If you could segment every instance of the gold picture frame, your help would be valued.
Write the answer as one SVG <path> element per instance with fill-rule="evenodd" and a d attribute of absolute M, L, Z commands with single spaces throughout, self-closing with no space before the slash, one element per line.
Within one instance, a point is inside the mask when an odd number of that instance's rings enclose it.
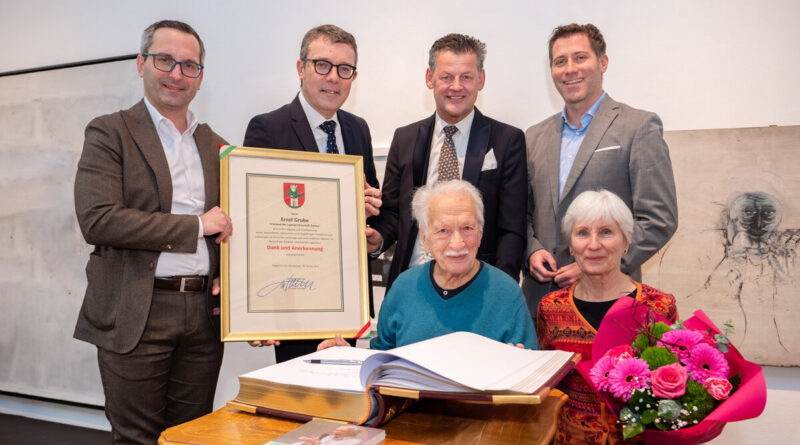
<path fill-rule="evenodd" d="M 366 251 L 363 160 L 360 156 L 322 154 L 309 152 L 229 146 L 221 146 L 220 166 L 221 208 L 233 219 L 234 233 L 221 247 L 221 337 L 223 341 L 322 339 L 340 333 L 346 337 L 355 337 L 369 324 L 368 264 Z"/>

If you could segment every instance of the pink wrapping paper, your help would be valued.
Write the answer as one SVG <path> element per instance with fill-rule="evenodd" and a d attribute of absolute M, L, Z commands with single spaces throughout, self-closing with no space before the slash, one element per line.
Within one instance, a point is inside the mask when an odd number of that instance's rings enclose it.
<path fill-rule="evenodd" d="M 676 444 L 689 445 L 704 443 L 718 436 L 722 431 L 725 423 L 753 418 L 761 414 L 766 406 L 766 384 L 761 367 L 744 359 L 736 349 L 729 345 L 729 351 L 725 354 L 730 366 L 729 378 L 741 373 L 741 382 L 737 390 L 697 425 L 673 431 L 646 430 L 638 436 L 651 444 L 660 445 Z M 670 322 L 652 311 L 646 306 L 632 299 L 618 299 L 603 319 L 592 347 L 592 360 L 586 360 L 578 365 L 578 370 L 592 386 L 589 371 L 597 360 L 603 356 L 607 350 L 619 345 L 632 343 L 645 320 L 656 321 Z M 698 310 L 683 324 L 687 329 L 705 331 L 710 328 L 714 334 L 721 332 L 702 311 Z M 606 392 L 598 392 L 600 396 L 617 415 L 622 405 Z"/>

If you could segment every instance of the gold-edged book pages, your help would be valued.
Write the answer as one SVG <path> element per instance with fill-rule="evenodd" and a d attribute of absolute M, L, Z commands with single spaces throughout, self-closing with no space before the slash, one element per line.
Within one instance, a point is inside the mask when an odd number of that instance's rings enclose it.
<path fill-rule="evenodd" d="M 268 410 L 292 413 L 311 418 L 324 418 L 362 424 L 368 420 L 371 407 L 370 395 L 367 391 L 356 393 L 322 389 L 299 385 L 284 384 L 244 377 L 240 377 L 240 391 L 234 401 L 257 408 L 264 408 Z"/>
<path fill-rule="evenodd" d="M 456 332 L 386 351 L 379 351 L 347 347 L 334 347 L 248 373 L 240 376 L 240 391 L 234 402 L 262 408 L 260 412 L 289 417 L 293 414 L 372 424 L 381 424 L 380 413 L 397 404 L 396 399 L 438 398 L 495 404 L 537 404 L 542 402 L 552 389 L 578 362 L 580 355 L 563 351 L 537 351 L 521 349 L 468 332 Z"/>
<path fill-rule="evenodd" d="M 223 341 L 314 339 L 331 337 L 338 332 L 352 338 L 369 322 L 368 277 L 365 231 L 363 159 L 359 156 L 339 155 L 230 146 L 222 146 L 220 160 L 221 207 L 233 220 L 234 233 L 221 249 L 221 325 Z"/>

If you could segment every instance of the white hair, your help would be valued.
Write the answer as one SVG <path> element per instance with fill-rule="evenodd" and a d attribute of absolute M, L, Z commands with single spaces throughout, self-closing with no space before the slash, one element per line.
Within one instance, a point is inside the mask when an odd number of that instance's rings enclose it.
<path fill-rule="evenodd" d="M 596 191 L 589 190 L 581 193 L 575 198 L 568 208 L 562 222 L 562 233 L 568 240 L 571 236 L 573 227 L 576 222 L 583 221 L 591 222 L 602 221 L 613 221 L 619 226 L 626 240 L 630 245 L 632 236 L 634 223 L 631 210 L 616 194 L 604 189 Z"/>
<path fill-rule="evenodd" d="M 462 180 L 453 180 L 444 182 L 438 181 L 422 186 L 415 191 L 411 206 L 412 208 L 412 214 L 418 225 L 426 236 L 428 235 L 428 222 L 429 204 L 432 198 L 439 195 L 466 194 L 473 199 L 475 206 L 475 216 L 478 222 L 479 230 L 483 232 L 484 222 L 484 206 L 479 190 L 469 182 Z"/>

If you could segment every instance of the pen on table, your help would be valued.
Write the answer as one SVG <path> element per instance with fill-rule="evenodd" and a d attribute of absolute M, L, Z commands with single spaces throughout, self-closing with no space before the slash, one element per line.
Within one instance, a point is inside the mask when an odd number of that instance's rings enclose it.
<path fill-rule="evenodd" d="M 321 364 L 344 365 L 359 365 L 363 364 L 363 360 L 357 360 L 335 359 L 308 359 L 303 362 L 314 364 Z"/>

